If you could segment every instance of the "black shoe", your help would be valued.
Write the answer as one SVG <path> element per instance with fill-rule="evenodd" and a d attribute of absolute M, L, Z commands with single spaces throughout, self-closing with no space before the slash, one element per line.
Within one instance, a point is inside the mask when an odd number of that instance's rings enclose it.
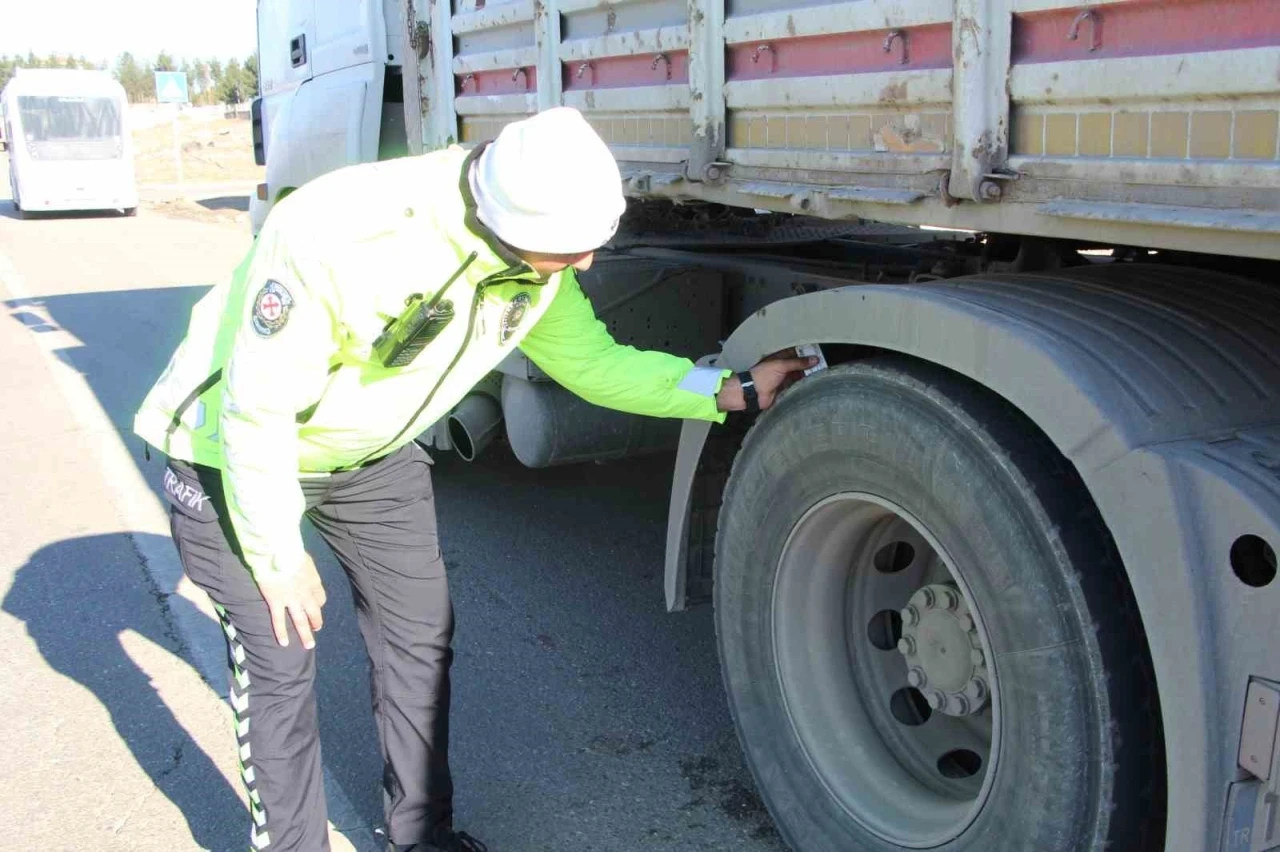
<path fill-rule="evenodd" d="M 389 842 L 387 846 L 387 852 L 488 852 L 488 847 L 482 842 L 464 832 L 455 832 L 451 830 L 443 830 L 436 833 L 431 842 L 407 845 L 398 845 Z"/>

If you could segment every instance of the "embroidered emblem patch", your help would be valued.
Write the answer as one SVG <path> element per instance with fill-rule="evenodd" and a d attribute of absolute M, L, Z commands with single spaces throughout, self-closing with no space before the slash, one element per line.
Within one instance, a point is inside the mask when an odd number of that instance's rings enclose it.
<path fill-rule="evenodd" d="M 256 333 L 264 337 L 272 336 L 284 328 L 287 323 L 293 300 L 288 290 L 281 283 L 269 279 L 256 296 L 253 308 L 251 322 Z"/>
<path fill-rule="evenodd" d="M 514 333 L 526 314 L 531 304 L 531 296 L 526 292 L 517 293 L 504 310 L 501 321 L 500 334 L 500 343 L 506 343 Z"/>

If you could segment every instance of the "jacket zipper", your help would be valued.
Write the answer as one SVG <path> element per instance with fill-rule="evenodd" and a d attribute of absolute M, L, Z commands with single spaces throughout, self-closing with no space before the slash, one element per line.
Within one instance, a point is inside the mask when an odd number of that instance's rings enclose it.
<path fill-rule="evenodd" d="M 476 320 L 485 289 L 520 271 L 520 267 L 511 267 L 481 281 L 477 286 L 469 314 L 466 332 L 462 345 L 446 369 L 441 375 L 421 405 L 404 426 L 392 439 L 375 451 L 367 455 L 350 468 L 356 468 L 379 456 L 399 441 L 425 411 L 442 385 L 462 358 L 470 343 L 474 333 Z"/>

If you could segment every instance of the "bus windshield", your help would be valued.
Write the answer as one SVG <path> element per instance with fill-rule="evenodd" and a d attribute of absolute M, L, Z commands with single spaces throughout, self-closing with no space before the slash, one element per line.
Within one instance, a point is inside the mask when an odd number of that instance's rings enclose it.
<path fill-rule="evenodd" d="M 18 101 L 22 135 L 33 159 L 60 160 L 112 159 L 120 157 L 123 151 L 121 118 L 117 102 L 110 98 L 98 97 L 44 96 L 19 96 Z"/>

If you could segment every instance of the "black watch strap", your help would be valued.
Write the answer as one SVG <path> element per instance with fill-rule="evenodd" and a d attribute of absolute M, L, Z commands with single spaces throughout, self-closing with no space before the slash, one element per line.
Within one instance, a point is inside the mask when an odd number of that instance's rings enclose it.
<path fill-rule="evenodd" d="M 742 390 L 746 407 L 745 410 L 748 413 L 758 413 L 760 410 L 759 399 L 753 376 L 749 371 L 744 371 L 737 374 Z"/>

